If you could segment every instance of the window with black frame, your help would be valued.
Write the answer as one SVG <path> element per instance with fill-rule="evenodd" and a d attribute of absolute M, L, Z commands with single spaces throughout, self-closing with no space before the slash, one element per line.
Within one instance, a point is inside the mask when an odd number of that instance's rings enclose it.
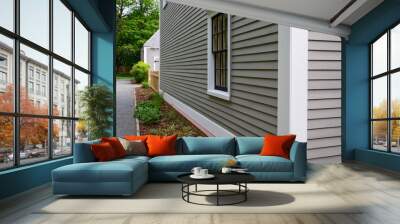
<path fill-rule="evenodd" d="M 90 33 L 87 27 L 78 17 L 68 4 L 61 0 L 0 0 L 0 131 L 0 170 L 8 169 L 24 165 L 31 164 L 72 155 L 74 142 L 87 139 L 86 125 L 79 120 L 80 112 L 78 108 L 80 92 L 90 84 Z"/>
<path fill-rule="evenodd" d="M 215 87 L 216 90 L 227 91 L 227 36 L 228 24 L 227 14 L 220 13 L 212 17 L 212 51 L 214 58 L 214 65 Z"/>
<path fill-rule="evenodd" d="M 370 44 L 371 62 L 371 74 L 370 78 L 371 86 L 371 145 L 372 149 L 396 153 L 400 153 L 400 24 L 399 24 L 389 29 Z"/>

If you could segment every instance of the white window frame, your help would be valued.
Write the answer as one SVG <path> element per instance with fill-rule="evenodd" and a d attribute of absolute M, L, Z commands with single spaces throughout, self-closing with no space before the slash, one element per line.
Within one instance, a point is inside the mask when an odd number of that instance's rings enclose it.
<path fill-rule="evenodd" d="M 231 78 L 231 15 L 227 13 L 227 91 L 224 91 L 215 89 L 215 64 L 213 55 L 212 50 L 212 17 L 218 14 L 218 12 L 208 12 L 207 24 L 208 30 L 208 45 L 207 49 L 208 59 L 207 70 L 208 68 L 207 87 L 207 94 L 222 99 L 229 101 L 230 100 L 231 86 L 230 82 Z"/>

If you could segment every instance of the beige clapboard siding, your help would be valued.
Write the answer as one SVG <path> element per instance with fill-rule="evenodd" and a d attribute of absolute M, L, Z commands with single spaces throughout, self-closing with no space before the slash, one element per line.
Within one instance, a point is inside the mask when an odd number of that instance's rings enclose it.
<path fill-rule="evenodd" d="M 278 56 L 277 41 L 277 25 L 235 16 L 231 16 L 231 100 L 227 101 L 207 95 L 207 12 L 203 10 L 170 2 L 165 8 L 161 9 L 160 22 L 160 83 L 161 89 L 199 112 L 236 135 L 251 136 L 261 136 L 268 132 L 277 133 L 277 60 Z"/>
<path fill-rule="evenodd" d="M 340 161 L 341 149 L 341 42 L 340 38 L 335 36 L 313 32 L 309 32 L 309 50 L 308 55 L 309 59 L 308 116 L 308 159 L 317 162 L 325 162 Z"/>

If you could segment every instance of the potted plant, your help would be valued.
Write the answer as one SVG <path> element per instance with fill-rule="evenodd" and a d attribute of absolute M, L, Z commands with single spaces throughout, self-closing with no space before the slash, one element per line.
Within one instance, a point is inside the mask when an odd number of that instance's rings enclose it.
<path fill-rule="evenodd" d="M 80 106 L 82 109 L 82 117 L 83 122 L 87 128 L 88 136 L 90 140 L 108 136 L 110 135 L 108 131 L 112 124 L 112 120 L 111 119 L 113 111 L 113 96 L 111 91 L 104 85 L 96 84 L 85 88 L 80 94 Z"/>

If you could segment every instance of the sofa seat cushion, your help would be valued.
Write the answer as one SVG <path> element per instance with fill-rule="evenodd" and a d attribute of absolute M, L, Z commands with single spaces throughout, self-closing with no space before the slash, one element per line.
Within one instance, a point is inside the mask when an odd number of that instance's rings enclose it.
<path fill-rule="evenodd" d="M 155 157 L 149 160 L 149 170 L 153 172 L 157 171 L 168 172 L 190 172 L 193 167 L 200 167 L 208 169 L 211 171 L 218 171 L 226 164 L 228 160 L 235 159 L 233 156 L 229 155 L 215 154 L 210 155 L 185 155 L 163 156 Z"/>
<path fill-rule="evenodd" d="M 249 155 L 248 155 L 240 155 L 235 157 L 238 160 L 239 164 L 242 168 L 247 168 L 249 172 L 292 172 L 293 170 L 293 165 L 292 161 L 282 157 L 272 156 Z"/>
<path fill-rule="evenodd" d="M 132 182 L 132 177 L 141 172 L 147 172 L 147 164 L 145 161 L 138 159 L 124 159 L 120 160 L 105 162 L 77 163 L 57 168 L 52 172 L 53 176 L 53 181 L 62 182 Z"/>

